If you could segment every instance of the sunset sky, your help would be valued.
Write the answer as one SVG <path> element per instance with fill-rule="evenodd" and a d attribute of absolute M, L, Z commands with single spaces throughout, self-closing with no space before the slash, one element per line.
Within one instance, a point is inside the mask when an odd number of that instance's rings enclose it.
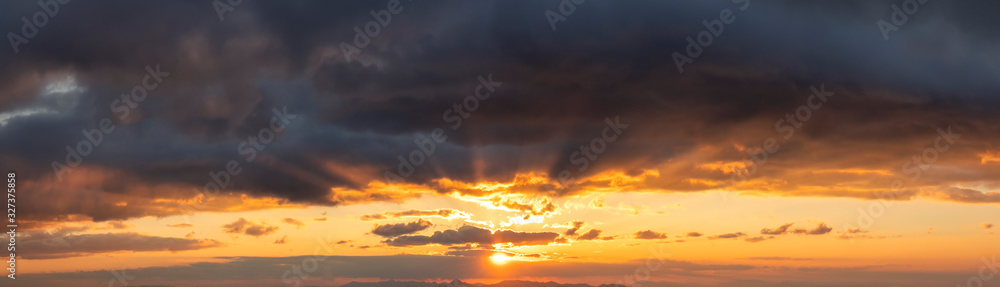
<path fill-rule="evenodd" d="M 352 282 L 405 281 L 494 283 L 506 280 L 655 286 L 995 286 L 1000 280 L 1000 81 L 999 2 L 947 1 L 428 1 L 85 1 L 0 2 L 0 25 L 9 39 L 0 54 L 0 165 L 16 182 L 16 279 L 0 278 L 0 286 L 338 286 Z"/>

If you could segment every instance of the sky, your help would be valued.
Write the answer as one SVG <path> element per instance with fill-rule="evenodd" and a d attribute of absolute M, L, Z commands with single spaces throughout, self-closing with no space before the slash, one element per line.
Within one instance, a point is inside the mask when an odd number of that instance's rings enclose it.
<path fill-rule="evenodd" d="M 4 272 L 3 286 L 338 286 L 354 282 L 402 281 L 495 283 L 507 280 L 640 286 L 989 286 L 996 283 L 1000 212 L 1000 42 L 996 36 L 998 3 L 965 1 L 429 1 L 100 1 L 43 0 L 0 3 L 0 26 L 8 41 L 0 53 L 0 164 L 8 178 L 9 217 L 14 217 L 15 269 Z"/>

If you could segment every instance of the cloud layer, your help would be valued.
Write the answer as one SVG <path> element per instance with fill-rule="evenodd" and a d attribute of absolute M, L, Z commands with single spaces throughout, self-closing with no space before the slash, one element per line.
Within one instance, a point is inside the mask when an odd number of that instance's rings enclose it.
<path fill-rule="evenodd" d="M 223 246 L 224 244 L 216 240 L 208 239 L 175 238 L 145 235 L 133 232 L 94 234 L 73 234 L 72 232 L 59 231 L 55 232 L 35 232 L 27 234 L 23 241 L 18 242 L 17 248 L 24 251 L 17 254 L 26 259 L 49 259 L 75 257 L 118 252 L 179 251 L 196 250 Z"/>
<path fill-rule="evenodd" d="M 888 5 L 852 1 L 835 4 L 783 2 L 755 3 L 680 74 L 671 55 L 686 48 L 685 37 L 699 33 L 705 16 L 736 7 L 727 3 L 597 3 L 583 7 L 554 32 L 541 12 L 559 5 L 555 2 L 414 3 L 361 52 L 348 61 L 338 45 L 353 38 L 353 27 L 368 20 L 369 5 L 358 3 L 304 3 L 300 6 L 262 3 L 244 3 L 221 24 L 212 7 L 192 2 L 142 3 L 124 2 L 69 6 L 17 53 L 3 53 L 0 85 L 0 136 L 16 140 L 0 142 L 0 158 L 17 168 L 26 188 L 40 191 L 26 197 L 26 217 L 43 220 L 74 214 L 100 220 L 181 214 L 179 203 L 196 199 L 189 190 L 204 188 L 231 160 L 240 163 L 240 172 L 225 185 L 227 192 L 296 203 L 334 205 L 380 201 L 401 202 L 421 194 L 385 187 L 386 171 L 397 173 L 413 151 L 430 150 L 425 140 L 439 127 L 446 139 L 404 180 L 428 192 L 482 196 L 500 192 L 564 196 L 613 186 L 607 174 L 644 175 L 616 188 L 668 192 L 692 192 L 724 187 L 749 194 L 877 199 L 898 179 L 907 185 L 890 197 L 896 200 L 922 198 L 963 203 L 999 203 L 996 152 L 1000 103 L 993 95 L 998 91 L 995 42 L 984 29 L 992 18 L 978 12 L 997 7 L 948 2 L 921 12 L 921 24 L 907 26 L 886 42 L 873 22 L 891 13 Z M 158 67 L 170 75 L 126 116 L 113 108 L 116 99 L 143 81 L 147 66 Z M 66 146 L 76 147 L 106 117 L 117 127 L 77 166 L 56 174 L 51 163 L 68 164 Z M 904 162 L 936 143 L 937 129 L 950 129 L 961 137 L 938 157 L 933 170 L 914 170 Z M 733 186 L 731 167 L 742 165 L 770 138 L 778 139 L 780 147 L 750 178 Z M 572 155 L 601 135 L 608 117 L 628 126 L 593 162 Z M 795 129 L 775 124 L 806 104 L 815 86 L 833 95 Z M 265 148 L 252 152 L 240 143 L 268 128 L 276 112 L 295 115 Z M 502 83 L 458 124 L 455 107 L 475 93 L 481 77 Z M 3 11 L 3 27 L 20 27 L 19 18 L 38 9 L 34 4 L 13 4 Z M 498 205 L 536 215 L 551 212 L 554 206 L 497 200 Z M 200 210 L 228 210 L 247 203 L 210 197 L 213 203 Z M 487 189 L 442 184 L 443 179 L 453 183 L 501 182 L 515 185 Z M 93 205 L 70 205 L 64 198 L 92 199 Z M 572 172 L 572 181 L 557 180 L 563 170 Z M 518 181 L 530 173 L 544 180 Z M 179 22 L 174 15 L 196 15 Z M 85 180 L 95 176 L 117 180 Z M 153 23 L 170 23 L 170 30 Z"/>
<path fill-rule="evenodd" d="M 494 244 L 511 244 L 516 246 L 527 245 L 545 245 L 550 243 L 567 242 L 558 233 L 550 232 L 522 232 L 510 230 L 503 230 L 493 231 L 486 229 L 467 225 L 454 230 L 435 231 L 432 235 L 428 236 L 416 235 L 408 235 L 396 237 L 385 241 L 388 246 L 413 246 L 434 244 L 443 245 L 453 245 L 476 244 L 482 247 L 492 246 Z"/>

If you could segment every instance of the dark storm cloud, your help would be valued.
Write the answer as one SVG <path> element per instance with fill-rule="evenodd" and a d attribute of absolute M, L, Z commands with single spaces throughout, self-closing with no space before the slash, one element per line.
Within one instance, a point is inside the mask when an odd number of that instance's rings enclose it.
<path fill-rule="evenodd" d="M 0 119 L 0 160 L 41 189 L 70 193 L 91 199 L 123 197 L 128 206 L 87 208 L 68 204 L 28 209 L 27 218 L 48 219 L 77 214 L 100 220 L 181 214 L 181 209 L 163 206 L 156 198 L 190 199 L 233 159 L 241 163 L 242 173 L 233 176 L 224 190 L 257 198 L 274 197 L 298 203 L 332 205 L 382 201 L 399 202 L 419 196 L 367 189 L 370 182 L 383 181 L 385 171 L 398 171 L 399 159 L 418 149 L 413 138 L 441 127 L 448 138 L 405 180 L 442 192 L 483 193 L 477 190 L 442 188 L 435 180 L 444 178 L 462 182 L 511 181 L 520 173 L 534 172 L 554 179 L 563 169 L 578 170 L 570 155 L 602 133 L 605 117 L 618 117 L 630 127 L 566 187 L 553 182 L 518 185 L 518 192 L 564 196 L 612 183 L 585 178 L 612 169 L 635 175 L 651 169 L 662 172 L 623 188 L 685 192 L 715 189 L 717 185 L 691 183 L 729 181 L 730 173 L 698 167 L 705 163 L 741 161 L 766 138 L 783 136 L 774 130 L 775 122 L 805 104 L 813 84 L 835 94 L 754 175 L 783 184 L 745 189 L 748 193 L 876 199 L 902 171 L 899 165 L 932 143 L 937 129 L 950 126 L 963 137 L 938 162 L 954 168 L 935 170 L 895 195 L 896 200 L 924 198 L 962 203 L 998 203 L 1000 194 L 955 186 L 997 186 L 998 162 L 979 162 L 977 155 L 996 150 L 1000 102 L 994 95 L 1000 90 L 992 13 L 1000 4 L 944 2 L 926 6 L 886 42 L 874 23 L 890 14 L 888 1 L 753 2 L 680 74 L 670 54 L 685 51 L 686 37 L 697 35 L 723 9 L 739 9 L 730 2 L 614 2 L 593 0 L 552 31 L 542 12 L 558 5 L 558 1 L 404 2 L 403 11 L 348 63 L 338 44 L 353 41 L 355 27 L 371 20 L 369 10 L 385 8 L 371 2 L 245 2 L 220 22 L 211 4 L 202 1 L 69 3 L 15 55 L 11 49 L 0 54 Z M 74 146 L 105 117 L 114 120 L 116 128 L 68 177 L 99 171 L 121 179 L 84 184 L 77 180 L 54 183 L 53 162 L 65 162 L 66 145 Z M 159 65 L 171 74 L 127 117 L 119 118 L 111 103 L 143 80 L 146 66 Z M 237 147 L 269 125 L 274 108 L 298 116 L 251 160 Z M 475 94 L 480 76 L 503 83 L 460 123 L 445 115 Z M 19 32 L 20 18 L 40 9 L 33 3 L 6 3 L 0 11 L 0 30 Z M 56 92 L 46 86 L 73 76 L 81 90 Z M 509 201 L 510 208 L 538 215 L 552 212 L 555 206 L 521 206 Z M 848 170 L 891 170 L 890 176 L 842 172 Z M 836 190 L 833 183 L 862 181 L 870 182 Z M 44 197 L 25 199 L 27 205 L 44 206 Z M 699 162 L 679 160 L 694 153 L 702 153 Z"/>

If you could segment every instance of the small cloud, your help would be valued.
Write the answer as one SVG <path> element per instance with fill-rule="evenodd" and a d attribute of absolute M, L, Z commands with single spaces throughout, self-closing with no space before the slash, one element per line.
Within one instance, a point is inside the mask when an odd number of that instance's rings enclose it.
<path fill-rule="evenodd" d="M 381 220 L 390 218 L 415 217 L 438 217 L 446 219 L 464 218 L 467 219 L 471 218 L 471 214 L 461 211 L 453 209 L 422 210 L 421 210 L 412 209 L 410 210 L 395 212 L 386 212 L 379 214 L 362 215 L 360 219 L 364 221 L 377 220 Z"/>
<path fill-rule="evenodd" d="M 578 234 L 576 233 L 585 223 L 582 221 L 574 221 L 571 223 L 573 227 L 567 230 L 564 234 L 564 235 L 568 236 L 572 236 Z"/>
<path fill-rule="evenodd" d="M 992 152 L 991 151 L 987 151 L 976 155 L 978 155 L 981 159 L 981 164 L 985 165 L 992 162 L 996 162 L 1000 163 L 1000 151 L 996 151 Z"/>
<path fill-rule="evenodd" d="M 1000 192 L 991 192 L 972 189 L 960 188 L 953 188 L 926 191 L 921 193 L 922 197 L 930 198 L 961 203 L 1000 203 Z"/>
<path fill-rule="evenodd" d="M 845 233 L 850 234 L 867 233 L 868 231 L 860 229 L 861 228 L 848 228 L 845 232 Z M 930 228 L 933 229 L 933 228 L 934 227 Z"/>
<path fill-rule="evenodd" d="M 451 246 L 447 247 L 448 249 L 455 250 L 469 250 L 474 248 L 472 244 L 464 244 L 466 245 Z"/>
<path fill-rule="evenodd" d="M 314 218 L 315 221 L 325 221 L 328 219 L 325 217 L 322 217 L 318 218 Z"/>
<path fill-rule="evenodd" d="M 646 231 L 642 231 L 636 232 L 634 238 L 637 239 L 666 239 L 668 234 L 655 232 L 651 230 L 644 230 Z"/>
<path fill-rule="evenodd" d="M 820 223 L 817 227 L 811 230 L 801 229 L 797 229 L 793 231 L 796 234 L 820 235 L 826 234 L 831 232 L 832 228 L 828 226 L 824 223 Z"/>
<path fill-rule="evenodd" d="M 862 232 L 857 232 L 853 234 L 847 233 L 842 233 L 838 236 L 836 238 L 844 240 L 863 239 L 876 239 L 897 238 L 902 237 L 902 235 L 888 236 L 880 236 L 864 234 L 868 231 L 860 231 Z"/>
<path fill-rule="evenodd" d="M 699 237 L 703 236 L 703 233 L 695 232 L 690 232 L 685 235 L 688 237 Z"/>
<path fill-rule="evenodd" d="M 185 238 L 186 238 L 190 239 L 194 237 L 195 233 L 196 232 L 191 231 L 193 232 L 191 232 L 186 235 L 185 234 Z"/>
<path fill-rule="evenodd" d="M 981 225 L 981 229 L 988 230 L 993 228 L 994 224 L 992 223 L 984 223 Z"/>
<path fill-rule="evenodd" d="M 768 235 L 780 235 L 785 234 L 788 230 L 793 224 L 794 223 L 786 223 L 777 228 L 773 229 L 765 228 L 761 230 L 761 234 Z"/>
<path fill-rule="evenodd" d="M 225 233 L 230 233 L 237 234 L 241 233 L 249 236 L 258 237 L 270 234 L 276 232 L 279 228 L 276 226 L 270 226 L 262 224 L 257 224 L 249 221 L 241 217 L 235 222 L 222 226 Z"/>
<path fill-rule="evenodd" d="M 275 241 L 274 244 L 285 244 L 286 242 L 287 235 L 286 235 L 281 238 Z"/>
<path fill-rule="evenodd" d="M 712 240 L 717 239 L 730 239 L 742 237 L 746 235 L 746 233 L 741 232 L 738 232 L 734 233 L 729 233 L 712 236 L 707 237 L 707 238 Z"/>
<path fill-rule="evenodd" d="M 543 198 L 539 200 L 525 200 L 511 197 L 499 196 L 493 196 L 488 199 L 489 205 L 506 209 L 512 211 L 516 211 L 525 212 L 531 215 L 544 215 L 552 213 L 556 211 L 557 207 L 553 204 L 549 198 Z"/>
<path fill-rule="evenodd" d="M 113 222 L 108 222 L 109 228 L 114 229 L 127 229 L 133 227 L 134 225 L 130 223 L 121 221 L 111 221 Z"/>
<path fill-rule="evenodd" d="M 568 241 L 564 238 L 560 238 L 561 234 L 553 232 L 524 232 L 509 230 L 504 230 L 492 231 L 487 229 L 466 225 L 454 230 L 435 231 L 431 236 L 415 235 L 406 235 L 383 241 L 390 246 L 418 246 L 435 244 L 449 246 L 470 244 L 473 243 L 482 246 L 490 246 L 496 244 L 510 244 L 519 246 L 528 245 L 546 245 L 550 243 L 564 243 Z"/>
<path fill-rule="evenodd" d="M 168 227 L 181 228 L 190 228 L 195 227 L 191 224 L 185 223 L 179 223 L 177 224 L 171 224 L 167 225 Z"/>
<path fill-rule="evenodd" d="M 759 236 L 755 237 L 745 238 L 744 240 L 748 242 L 754 243 L 762 241 L 769 239 L 773 239 L 774 237 L 775 236 L 770 236 L 766 238 L 762 236 Z"/>
<path fill-rule="evenodd" d="M 368 215 L 362 215 L 360 219 L 364 221 L 378 220 L 387 219 L 387 217 L 381 214 L 372 214 Z"/>
<path fill-rule="evenodd" d="M 406 223 L 377 225 L 370 231 L 373 234 L 389 238 L 407 234 L 415 233 L 426 229 L 432 226 L 432 222 L 421 219 L 417 221 Z"/>
<path fill-rule="evenodd" d="M 746 259 L 755 260 L 759 260 L 778 261 L 782 261 L 791 260 L 798 261 L 815 260 L 811 258 L 803 258 L 783 257 L 750 257 Z"/>
<path fill-rule="evenodd" d="M 303 227 L 304 225 L 304 223 L 293 218 L 284 218 L 283 221 L 285 223 L 297 226 L 299 228 Z"/>
<path fill-rule="evenodd" d="M 348 243 L 353 242 L 353 240 L 342 240 L 335 243 L 338 245 L 346 244 Z"/>
<path fill-rule="evenodd" d="M 609 240 L 614 238 L 612 237 L 599 237 L 599 236 L 602 231 L 603 230 L 591 229 L 590 231 L 577 237 L 577 240 L 593 240 L 597 239 L 602 240 Z"/>

